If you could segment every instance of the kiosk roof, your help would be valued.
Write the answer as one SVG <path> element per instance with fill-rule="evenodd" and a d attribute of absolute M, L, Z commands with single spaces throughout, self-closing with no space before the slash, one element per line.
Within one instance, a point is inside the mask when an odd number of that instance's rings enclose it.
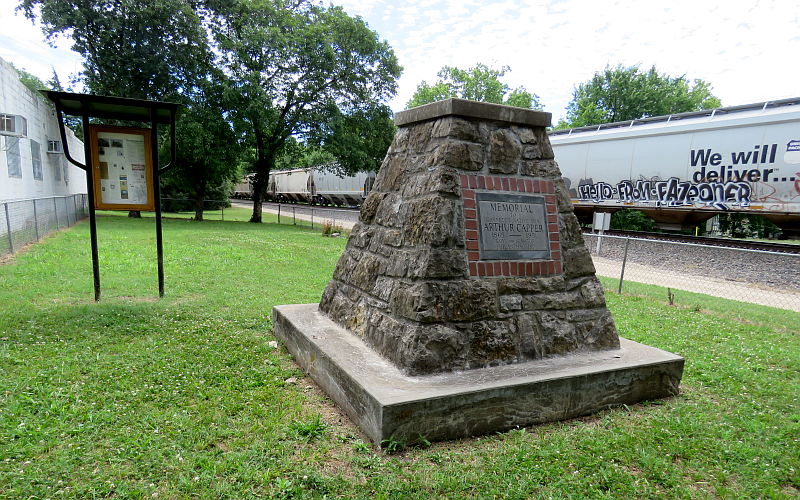
<path fill-rule="evenodd" d="M 41 90 L 44 95 L 62 109 L 65 114 L 81 116 L 85 113 L 90 117 L 148 122 L 152 119 L 150 113 L 154 109 L 157 123 L 171 124 L 171 113 L 178 115 L 183 106 L 176 103 L 106 96 Z"/>

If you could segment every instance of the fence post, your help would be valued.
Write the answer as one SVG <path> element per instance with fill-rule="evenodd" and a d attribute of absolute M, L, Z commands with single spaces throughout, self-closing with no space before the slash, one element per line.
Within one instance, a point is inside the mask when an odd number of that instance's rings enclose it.
<path fill-rule="evenodd" d="M 314 225 L 314 209 L 312 206 L 311 211 L 311 229 L 313 229 Z"/>
<path fill-rule="evenodd" d="M 278 224 L 280 224 L 281 212 L 281 205 L 279 202 L 278 207 Z"/>
<path fill-rule="evenodd" d="M 67 204 L 66 201 L 66 197 L 62 198 L 64 201 L 65 212 L 66 222 L 66 227 L 70 227 L 71 225 L 70 217 Z"/>
<path fill-rule="evenodd" d="M 293 225 L 296 225 L 296 217 L 295 208 L 293 205 L 292 209 L 293 219 Z"/>
<path fill-rule="evenodd" d="M 55 196 L 53 199 L 55 220 L 56 224 L 56 230 L 60 229 L 59 228 L 59 222 L 57 210 L 59 210 L 58 209 Z"/>
<path fill-rule="evenodd" d="M 223 201 L 221 208 L 221 220 L 224 221 L 224 203 Z"/>
<path fill-rule="evenodd" d="M 619 280 L 618 293 L 621 294 L 622 290 L 623 281 L 628 252 L 629 243 L 630 241 L 630 237 L 627 237 L 626 239 L 622 264 L 620 278 Z"/>
<path fill-rule="evenodd" d="M 7 227 L 8 242 L 10 251 L 12 254 L 14 253 L 13 240 L 11 229 L 9 211 L 8 207 L 8 203 L 4 203 L 5 211 L 5 215 Z"/>
<path fill-rule="evenodd" d="M 76 195 L 74 195 L 72 196 L 73 202 L 73 206 L 74 210 L 73 210 L 75 222 L 77 223 L 78 219 L 78 213 L 77 206 Z"/>
<path fill-rule="evenodd" d="M 34 224 L 36 241 L 39 241 L 40 238 L 38 226 L 38 216 L 36 203 L 37 199 L 33 199 Z"/>

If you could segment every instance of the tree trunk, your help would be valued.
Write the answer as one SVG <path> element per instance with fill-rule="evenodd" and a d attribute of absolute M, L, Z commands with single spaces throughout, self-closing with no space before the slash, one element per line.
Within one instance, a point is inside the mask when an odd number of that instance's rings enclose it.
<path fill-rule="evenodd" d="M 256 132 L 256 140 L 257 158 L 255 164 L 255 174 L 253 182 L 253 212 L 249 222 L 258 223 L 262 223 L 262 206 L 264 194 L 266 190 L 270 172 L 275 162 L 275 152 L 273 147 L 268 151 L 262 134 Z"/>
<path fill-rule="evenodd" d="M 204 203 L 204 196 L 199 196 L 195 198 L 195 210 L 194 221 L 203 221 Z"/>
<path fill-rule="evenodd" d="M 265 181 L 262 176 L 258 171 L 259 167 L 257 166 L 257 171 L 255 176 L 254 176 L 252 189 L 253 211 L 250 221 L 248 222 L 258 223 L 262 223 L 262 210 L 263 194 L 265 190 Z"/>
<path fill-rule="evenodd" d="M 206 192 L 206 184 L 207 184 L 205 179 L 201 179 L 197 188 L 195 191 L 195 212 L 194 221 L 203 221 L 204 204 Z"/>

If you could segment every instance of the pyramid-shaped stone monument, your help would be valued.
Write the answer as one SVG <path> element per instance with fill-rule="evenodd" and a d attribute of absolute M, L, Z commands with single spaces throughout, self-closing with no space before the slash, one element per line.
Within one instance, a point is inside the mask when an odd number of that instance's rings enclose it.
<path fill-rule="evenodd" d="M 546 133 L 551 117 L 546 113 L 455 98 L 397 113 L 398 131 L 320 304 L 277 306 L 272 313 L 276 332 L 301 365 L 374 441 L 455 438 L 578 416 L 611 406 L 677 394 L 683 368 L 683 358 L 618 337 Z"/>

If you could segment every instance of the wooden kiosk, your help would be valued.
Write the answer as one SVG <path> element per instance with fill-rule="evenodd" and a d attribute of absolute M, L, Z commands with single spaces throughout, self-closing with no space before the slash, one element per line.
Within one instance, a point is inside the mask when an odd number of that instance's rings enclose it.
<path fill-rule="evenodd" d="M 175 103 L 53 91 L 41 91 L 55 106 L 64 153 L 68 161 L 86 171 L 89 203 L 89 215 L 93 268 L 95 302 L 100 300 L 100 282 L 95 210 L 155 210 L 159 296 L 164 297 L 163 253 L 160 193 L 160 175 L 174 163 L 176 146 L 175 131 L 175 121 L 181 106 Z M 63 115 L 81 116 L 83 128 L 84 163 L 80 163 L 71 156 L 66 138 Z M 159 166 L 158 128 L 160 124 L 170 125 L 170 162 L 163 167 Z M 149 128 L 140 128 L 90 124 L 89 118 L 94 118 L 149 123 Z"/>

